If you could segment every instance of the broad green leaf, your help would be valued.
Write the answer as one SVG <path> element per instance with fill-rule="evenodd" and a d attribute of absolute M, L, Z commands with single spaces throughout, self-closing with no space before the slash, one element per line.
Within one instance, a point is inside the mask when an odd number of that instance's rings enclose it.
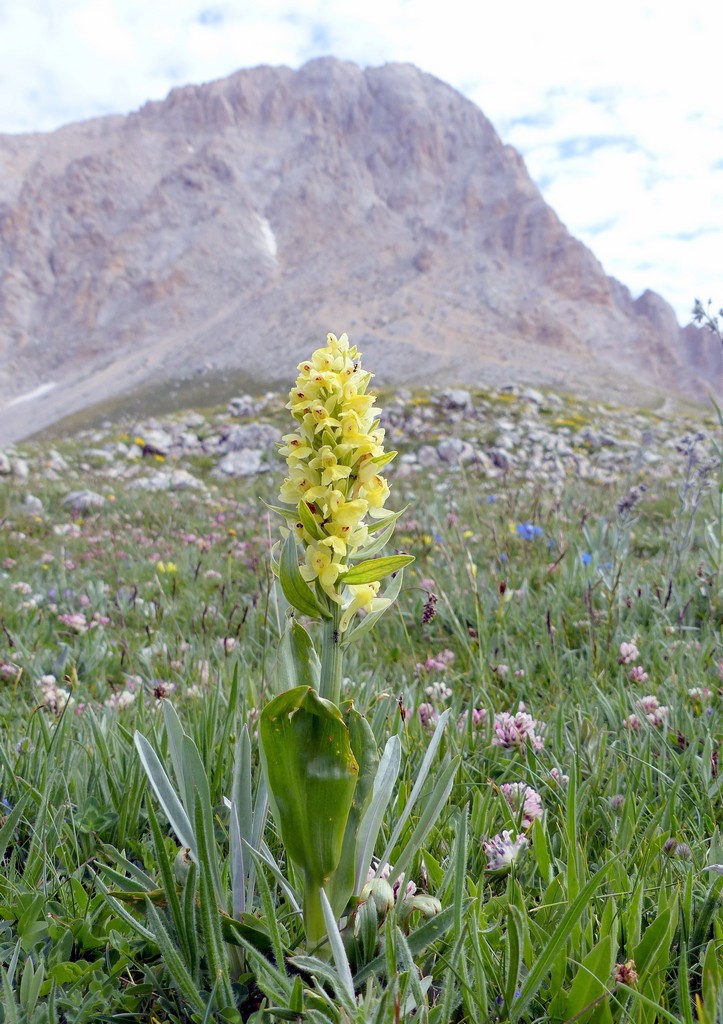
<path fill-rule="evenodd" d="M 236 746 L 234 761 L 232 789 L 232 803 L 235 807 L 238 818 L 240 836 L 247 841 L 251 841 L 254 814 L 253 809 L 252 778 L 251 746 L 248 725 L 244 724 L 240 732 Z"/>
<path fill-rule="evenodd" d="M 701 986 L 703 1005 L 706 1013 L 711 1021 L 722 1019 L 716 1015 L 723 1010 L 723 969 L 720 964 L 720 950 L 716 948 L 716 939 L 711 939 L 706 946 L 704 954 L 701 959 L 702 965 L 702 982 Z"/>
<path fill-rule="evenodd" d="M 305 883 L 304 916 L 308 942 L 314 942 L 324 937 L 325 929 L 319 894 L 339 863 L 345 830 L 359 774 L 359 767 L 352 753 L 349 733 L 338 707 L 321 698 L 312 688 L 301 686 L 280 694 L 262 710 L 259 726 L 263 767 L 268 785 L 271 806 L 287 852 L 302 873 Z"/>
<path fill-rule="evenodd" d="M 603 911 L 600 920 L 600 936 L 604 937 L 608 934 L 612 936 L 613 945 L 617 949 L 619 930 L 619 920 L 617 903 L 614 897 L 611 896 L 606 899 Z"/>
<path fill-rule="evenodd" d="M 593 1003 L 607 991 L 613 969 L 615 952 L 613 945 L 612 936 L 608 934 L 598 942 L 582 961 L 574 978 L 567 1000 L 566 1017 L 579 1019 L 581 1024 L 592 1014 L 592 1009 L 583 1016 L 582 1011 Z"/>
<path fill-rule="evenodd" d="M 534 819 L 532 833 L 533 847 L 539 872 L 545 884 L 549 884 L 554 877 L 553 873 L 552 864 L 545 827 L 539 819 Z"/>
<path fill-rule="evenodd" d="M 366 558 L 377 555 L 386 545 L 394 534 L 395 527 L 394 523 L 391 523 L 375 535 L 375 539 L 362 550 Z"/>
<path fill-rule="evenodd" d="M 373 629 L 380 617 L 392 606 L 400 591 L 403 579 L 403 570 L 400 570 L 393 578 L 390 584 L 380 596 L 389 600 L 390 604 L 369 613 L 355 626 L 344 633 L 340 646 L 344 650 L 350 642 L 354 642 Z"/>
<path fill-rule="evenodd" d="M 651 975 L 666 967 L 670 956 L 670 945 L 671 933 L 677 923 L 678 903 L 674 902 L 662 911 L 645 931 L 639 943 L 633 953 L 636 969 L 641 978 L 646 974 Z"/>
<path fill-rule="evenodd" d="M 136 731 L 134 738 L 139 755 L 149 781 L 159 801 L 181 844 L 189 848 L 196 859 L 197 857 L 197 844 L 191 823 L 157 755 L 146 738 Z"/>
<path fill-rule="evenodd" d="M 397 555 L 370 559 L 359 563 L 347 571 L 343 577 L 343 583 L 349 585 L 356 585 L 379 581 L 384 578 L 400 570 L 414 561 L 414 556 L 408 555 Z"/>
<path fill-rule="evenodd" d="M 513 905 L 507 905 L 507 924 L 505 942 L 505 971 L 504 1000 L 505 1006 L 508 1012 L 514 1001 L 515 993 L 522 964 L 522 916 L 519 908 Z"/>
<path fill-rule="evenodd" d="M 376 740 L 367 720 L 354 709 L 350 700 L 341 706 L 342 715 L 349 732 L 352 753 L 359 767 L 359 775 L 346 825 L 339 864 L 324 888 L 336 916 L 341 916 L 351 896 L 355 894 L 356 859 L 357 843 L 361 821 L 369 803 L 379 762 Z"/>
<path fill-rule="evenodd" d="M 512 1021 L 519 1021 L 536 994 L 557 955 L 563 952 L 571 931 L 587 908 L 591 897 L 611 869 L 616 857 L 601 866 L 583 887 L 576 899 L 568 908 L 556 927 L 547 944 L 532 967 L 522 988 L 520 996 L 515 1000 L 510 1016 Z"/>
<path fill-rule="evenodd" d="M 182 749 L 183 745 L 184 730 L 174 706 L 170 700 L 162 700 L 162 709 L 169 745 L 169 752 L 179 788 L 183 805 L 190 820 L 192 816 L 194 802 L 192 782 L 184 776 Z"/>
<path fill-rule="evenodd" d="M 294 533 L 290 532 L 284 545 L 279 565 L 279 579 L 284 595 L 292 606 L 303 613 L 311 617 L 317 618 L 321 617 L 330 618 L 331 614 L 317 599 L 314 593 L 300 574 L 297 558 L 297 547 Z"/>
<path fill-rule="evenodd" d="M 267 956 L 273 952 L 273 948 L 267 924 L 263 919 L 251 913 L 244 912 L 237 917 L 221 916 L 221 928 L 224 941 L 233 945 L 241 945 L 243 938 L 253 945 L 258 951 Z"/>
<path fill-rule="evenodd" d="M 318 689 L 320 674 L 320 661 L 311 638 L 306 629 L 291 615 L 287 620 L 286 626 L 278 646 L 274 671 L 276 687 L 280 691 L 303 685 Z"/>
<path fill-rule="evenodd" d="M 610 1007 L 610 1000 L 604 998 L 593 1010 L 588 1024 L 614 1024 L 614 1019 Z"/>
<path fill-rule="evenodd" d="M 407 510 L 408 504 L 400 510 L 371 521 L 368 525 L 368 533 L 372 534 L 393 525 Z"/>
<path fill-rule="evenodd" d="M 373 784 L 372 798 L 367 807 L 358 831 L 355 891 L 359 891 L 366 878 L 367 871 L 370 866 L 376 842 L 386 808 L 393 794 L 394 785 L 398 776 L 401 763 L 401 743 L 398 736 L 392 735 L 387 742 Z"/>
<path fill-rule="evenodd" d="M 27 1015 L 27 1019 L 31 1018 L 36 1005 L 45 974 L 45 965 L 41 960 L 36 969 L 33 964 L 32 958 L 28 957 L 21 979 L 20 990 L 20 1003 Z"/>

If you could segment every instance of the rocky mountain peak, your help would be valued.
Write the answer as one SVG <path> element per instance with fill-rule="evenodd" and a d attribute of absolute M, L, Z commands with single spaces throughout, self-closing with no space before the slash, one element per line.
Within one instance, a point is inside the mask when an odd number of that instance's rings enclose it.
<path fill-rule="evenodd" d="M 328 330 L 348 331 L 383 380 L 519 381 L 630 397 L 651 388 L 700 398 L 721 375 L 720 351 L 702 331 L 680 331 L 670 306 L 649 291 L 635 301 L 624 286 L 607 276 L 593 254 L 569 234 L 529 177 L 520 155 L 502 143 L 482 111 L 447 85 L 406 63 L 366 69 L 325 57 L 298 69 L 258 67 L 209 84 L 185 86 L 129 115 L 97 119 L 44 135 L 0 137 L 0 378 L 9 400 L 44 386 L 43 400 L 16 403 L 0 415 L 0 436 L 20 436 L 66 413 L 152 381 L 180 380 L 201 372 L 224 377 L 237 370 L 262 383 L 286 379 L 312 340 L 322 339 Z"/>

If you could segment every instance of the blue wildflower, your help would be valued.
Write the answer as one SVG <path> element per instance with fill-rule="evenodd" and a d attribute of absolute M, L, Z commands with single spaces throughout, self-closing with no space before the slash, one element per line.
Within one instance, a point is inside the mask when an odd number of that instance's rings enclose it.
<path fill-rule="evenodd" d="M 582 551 L 579 557 L 582 564 L 586 566 L 590 564 L 592 560 L 591 554 L 587 551 Z"/>
<path fill-rule="evenodd" d="M 528 520 L 523 523 L 518 524 L 516 527 L 517 534 L 526 540 L 530 540 L 544 536 L 544 529 Z"/>

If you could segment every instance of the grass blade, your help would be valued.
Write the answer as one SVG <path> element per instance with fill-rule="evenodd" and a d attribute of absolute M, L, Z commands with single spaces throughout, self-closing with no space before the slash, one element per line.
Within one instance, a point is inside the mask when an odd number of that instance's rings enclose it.
<path fill-rule="evenodd" d="M 361 889 L 371 862 L 376 842 L 386 809 L 392 796 L 395 782 L 398 776 L 401 762 L 401 742 L 395 734 L 387 742 L 379 764 L 373 786 L 372 797 L 360 823 L 357 844 L 357 860 L 355 886 L 354 891 L 358 893 Z"/>
<path fill-rule="evenodd" d="M 564 946 L 573 927 L 580 919 L 588 905 L 591 897 L 608 873 L 617 858 L 613 858 L 599 868 L 583 888 L 563 916 L 553 934 L 532 968 L 521 990 L 519 997 L 515 1000 L 510 1017 L 512 1021 L 519 1020 L 531 1002 L 541 985 L 556 956 Z"/>
<path fill-rule="evenodd" d="M 136 731 L 134 741 L 150 784 L 181 844 L 189 848 L 196 859 L 198 855 L 197 846 L 191 823 L 157 755 L 146 738 Z"/>
<path fill-rule="evenodd" d="M 323 888 L 322 887 L 320 895 L 325 924 L 333 959 L 337 969 L 341 991 L 346 997 L 348 1007 L 353 1011 L 355 1007 L 354 989 L 350 967 L 333 911 Z"/>
<path fill-rule="evenodd" d="M 435 753 L 441 741 L 443 731 L 452 710 L 448 709 L 440 715 L 433 735 L 426 751 L 411 793 L 403 811 L 393 830 L 386 848 L 381 858 L 381 865 L 388 862 L 395 845 L 411 813 L 429 773 Z"/>

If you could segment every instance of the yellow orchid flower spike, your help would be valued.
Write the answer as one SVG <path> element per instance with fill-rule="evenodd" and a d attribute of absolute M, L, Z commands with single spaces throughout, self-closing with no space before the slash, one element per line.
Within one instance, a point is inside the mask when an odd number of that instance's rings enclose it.
<path fill-rule="evenodd" d="M 396 573 L 412 558 L 402 555 L 374 559 L 390 536 L 396 516 L 385 508 L 390 491 L 382 469 L 397 453 L 385 453 L 376 396 L 368 390 L 373 375 L 362 369 L 360 354 L 343 333 L 339 338 L 330 333 L 324 345 L 298 366 L 298 374 L 286 407 L 297 422 L 295 431 L 284 435 L 278 449 L 289 467 L 279 495 L 291 535 L 304 552 L 294 560 L 292 548 L 278 568 L 283 588 L 292 606 L 307 614 L 316 614 L 326 620 L 326 629 L 334 644 L 324 643 L 325 652 L 338 643 L 358 612 L 377 613 L 392 601 L 378 597 L 380 580 Z M 335 683 L 328 692 L 336 696 L 338 687 Z M 338 677 L 338 665 L 328 675 Z M 322 661 L 322 677 L 327 674 Z"/>

